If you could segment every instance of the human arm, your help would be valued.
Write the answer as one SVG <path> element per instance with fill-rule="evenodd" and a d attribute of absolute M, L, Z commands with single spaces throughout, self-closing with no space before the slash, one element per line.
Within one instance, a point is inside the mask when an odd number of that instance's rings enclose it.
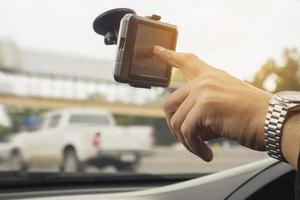
<path fill-rule="evenodd" d="M 201 60 L 195 55 L 187 53 L 179 53 L 159 47 L 154 47 L 154 54 L 160 59 L 180 69 L 191 81 L 175 91 L 165 101 L 164 108 L 168 124 L 172 132 L 181 142 L 187 149 L 201 158 L 206 161 L 212 160 L 213 155 L 211 150 L 205 141 L 222 136 L 235 141 L 242 145 L 252 149 L 261 151 L 265 150 L 264 135 L 264 123 L 268 107 L 272 94 L 256 88 L 238 79 L 223 71 L 210 66 Z M 300 118 L 298 113 L 287 119 L 283 132 L 282 143 L 282 148 L 283 154 L 287 161 L 296 168 L 300 142 L 299 131 Z"/>
<path fill-rule="evenodd" d="M 300 114 L 297 113 L 290 115 L 286 122 L 283 128 L 282 138 L 281 145 L 283 155 L 290 165 L 291 164 L 296 170 L 297 168 L 298 161 L 298 157 L 300 150 Z"/>

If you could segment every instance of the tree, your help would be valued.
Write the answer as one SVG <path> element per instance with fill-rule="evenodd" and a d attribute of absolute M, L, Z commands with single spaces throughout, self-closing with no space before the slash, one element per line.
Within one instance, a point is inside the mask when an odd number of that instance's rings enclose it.
<path fill-rule="evenodd" d="M 276 84 L 274 91 L 269 91 L 272 92 L 276 92 L 280 91 L 289 90 L 300 91 L 300 55 L 295 47 L 292 49 L 284 49 L 283 54 L 283 58 L 284 64 L 281 66 L 276 63 L 273 59 L 269 59 L 261 68 L 256 74 L 254 79 L 252 83 L 255 86 L 262 89 L 267 90 L 269 90 L 263 86 L 265 82 L 271 75 L 276 75 L 275 82 L 275 86 Z"/>

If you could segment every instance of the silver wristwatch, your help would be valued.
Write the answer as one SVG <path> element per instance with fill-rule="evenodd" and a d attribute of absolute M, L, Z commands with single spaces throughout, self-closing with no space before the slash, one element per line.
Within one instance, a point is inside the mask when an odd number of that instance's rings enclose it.
<path fill-rule="evenodd" d="M 285 159 L 282 154 L 281 147 L 281 142 L 283 127 L 286 120 L 290 112 L 300 110 L 300 92 L 292 91 L 283 91 L 285 92 L 280 92 L 274 95 L 270 101 L 268 110 L 265 122 L 264 132 L 266 148 L 268 155 L 278 160 L 285 161 Z"/>

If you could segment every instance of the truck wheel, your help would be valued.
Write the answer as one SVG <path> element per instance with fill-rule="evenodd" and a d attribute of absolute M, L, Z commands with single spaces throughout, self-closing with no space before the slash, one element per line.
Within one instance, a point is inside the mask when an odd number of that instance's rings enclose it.
<path fill-rule="evenodd" d="M 124 163 L 120 163 L 115 166 L 118 172 L 123 173 L 134 173 L 136 171 L 133 165 L 133 164 Z"/>
<path fill-rule="evenodd" d="M 63 159 L 62 168 L 61 166 L 61 171 L 67 173 L 76 173 L 82 171 L 82 169 L 79 162 L 77 157 L 76 152 L 73 148 L 67 148 L 64 152 Z"/>
<path fill-rule="evenodd" d="M 13 151 L 10 158 L 9 163 L 10 169 L 14 171 L 26 172 L 27 170 L 27 168 L 23 159 L 22 154 L 18 151 Z"/>

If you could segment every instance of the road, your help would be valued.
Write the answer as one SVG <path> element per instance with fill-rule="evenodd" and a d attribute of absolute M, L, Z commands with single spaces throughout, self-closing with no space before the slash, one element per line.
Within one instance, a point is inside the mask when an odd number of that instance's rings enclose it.
<path fill-rule="evenodd" d="M 219 148 L 217 147 L 213 148 L 214 155 L 214 159 L 208 163 L 202 160 L 196 156 L 186 150 L 182 148 L 169 148 L 161 147 L 156 148 L 153 156 L 144 159 L 138 169 L 139 172 L 156 173 L 201 173 L 214 172 L 238 166 L 259 160 L 263 159 L 268 158 L 265 152 L 259 152 L 253 151 L 243 147 L 237 146 L 233 147 L 227 147 Z"/>
<path fill-rule="evenodd" d="M 218 146 L 213 147 L 214 157 L 213 161 L 208 163 L 203 161 L 199 158 L 186 150 L 180 145 L 175 145 L 170 147 L 155 147 L 152 155 L 143 159 L 137 169 L 137 173 L 165 174 L 188 173 L 202 173 L 215 172 L 231 168 L 252 162 L 263 159 L 268 158 L 265 152 L 259 152 L 253 151 L 243 147 L 237 146 L 218 147 Z M 88 167 L 87 172 L 111 173 L 115 173 L 115 168 L 111 167 L 106 168 L 100 171 L 93 167 Z M 0 163 L 0 171 L 6 171 L 10 169 L 7 163 Z M 53 168 L 43 169 L 39 169 L 35 168 L 30 171 L 56 171 L 58 170 Z"/>

